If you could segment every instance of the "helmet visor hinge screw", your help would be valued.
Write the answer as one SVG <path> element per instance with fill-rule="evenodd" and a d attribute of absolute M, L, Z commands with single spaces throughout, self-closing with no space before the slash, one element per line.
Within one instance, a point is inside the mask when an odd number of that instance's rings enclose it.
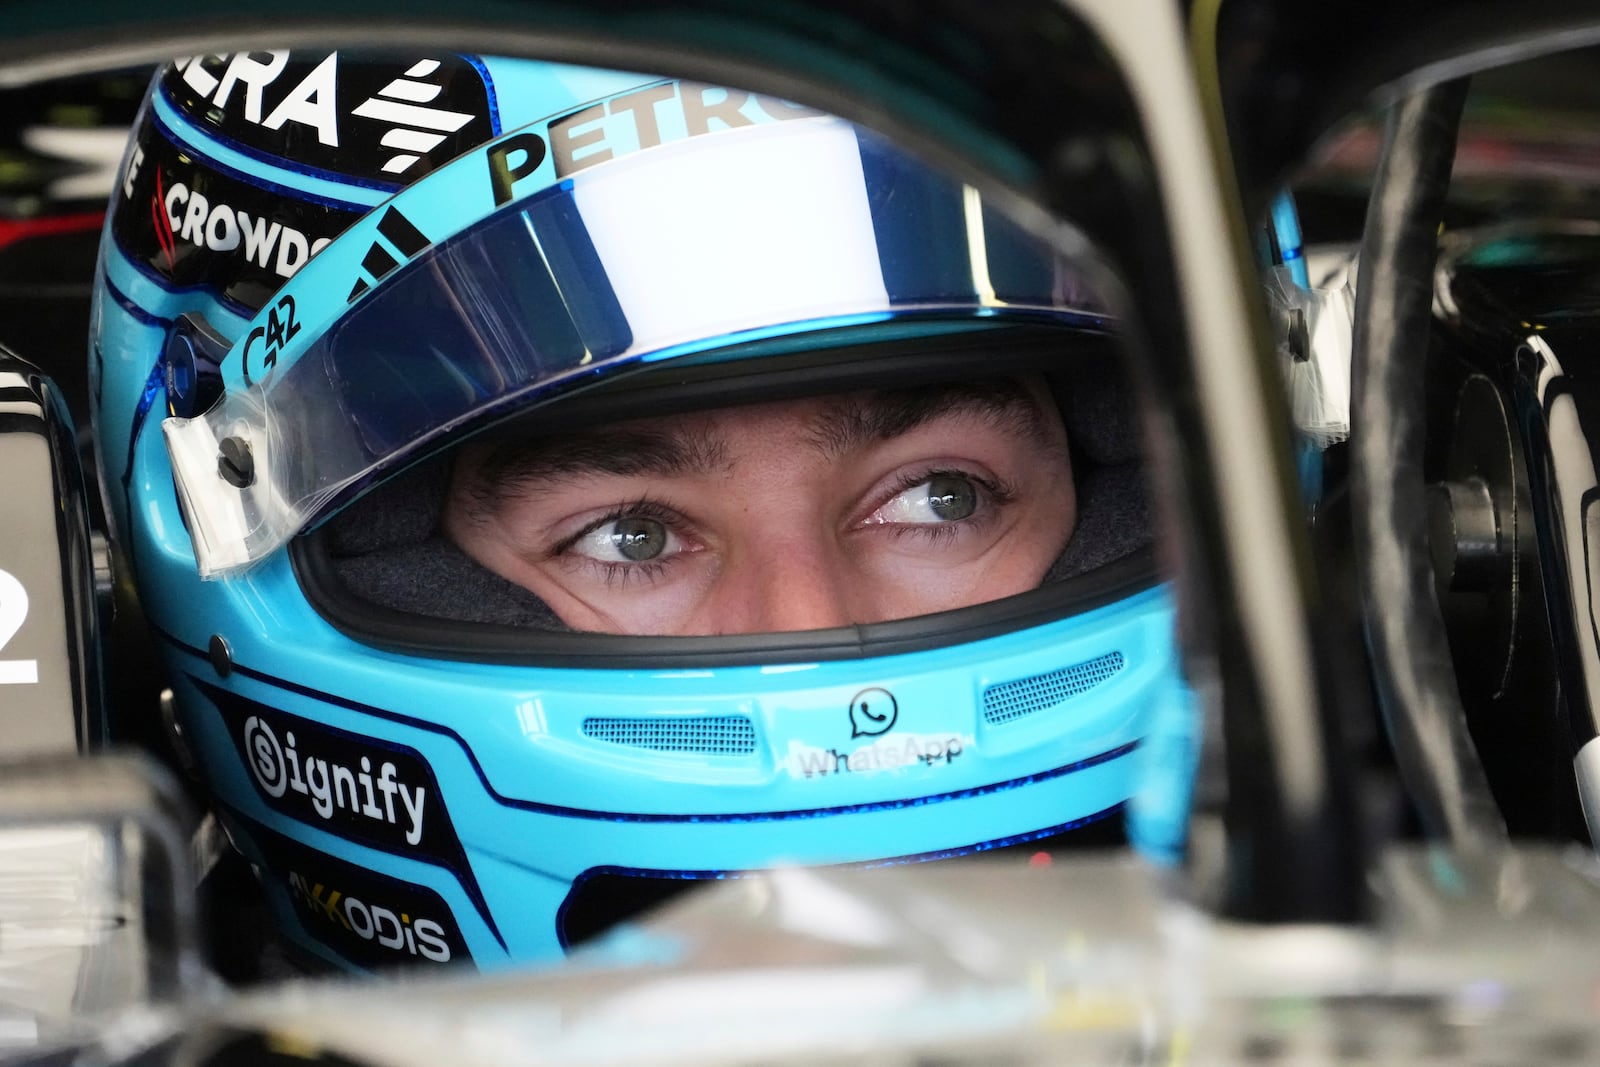
<path fill-rule="evenodd" d="M 229 436 L 220 442 L 218 457 L 218 473 L 220 477 L 234 487 L 242 489 L 247 488 L 253 484 L 255 477 L 253 456 L 248 442 L 238 436 Z"/>
<path fill-rule="evenodd" d="M 219 634 L 212 634 L 208 646 L 208 657 L 213 668 L 219 677 L 226 678 L 232 673 L 233 663 L 231 648 L 225 638 Z"/>

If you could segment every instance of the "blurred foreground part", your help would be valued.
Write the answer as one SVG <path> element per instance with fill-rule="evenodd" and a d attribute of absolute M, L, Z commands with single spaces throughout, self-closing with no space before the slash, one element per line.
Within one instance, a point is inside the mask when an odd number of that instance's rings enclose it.
<path fill-rule="evenodd" d="M 0 1056 L 14 1057 L 87 1038 L 114 1016 L 126 1027 L 131 1013 L 198 995 L 205 981 L 197 952 L 187 817 L 174 783 L 157 765 L 141 756 L 70 756 L 9 762 L 0 768 Z"/>
<path fill-rule="evenodd" d="M 1320 925 L 1261 926 L 1219 921 L 1174 900 L 1152 869 L 1119 855 L 1030 870 L 986 863 L 923 865 L 873 870 L 785 870 L 728 882 L 613 936 L 558 970 L 520 976 L 344 985 L 304 983 L 204 1010 L 129 1057 L 108 1046 L 78 1061 L 137 1064 L 368 1064 L 389 1067 L 492 1064 L 1141 1063 L 1594 1063 L 1600 1055 L 1600 967 L 1591 948 L 1600 934 L 1600 883 L 1587 855 L 1529 848 L 1463 862 L 1439 850 L 1403 849 L 1382 856 L 1372 878 L 1380 903 L 1376 924 L 1366 929 Z M 131 1036 L 112 1029 L 113 1045 Z"/>
<path fill-rule="evenodd" d="M 109 572 L 92 527 L 86 481 L 73 421 L 62 388 L 35 366 L 17 357 L 0 342 L 0 502 L 0 667 L 0 758 L 48 757 L 104 748 L 108 733 L 103 680 L 103 624 L 108 614 Z"/>
<path fill-rule="evenodd" d="M 59 384 L 78 428 L 88 430 L 88 365 L 80 342 L 86 330 L 99 234 L 131 126 L 152 71 L 148 66 L 95 71 L 71 77 L 0 89 L 0 320 L 5 344 L 50 375 Z"/>

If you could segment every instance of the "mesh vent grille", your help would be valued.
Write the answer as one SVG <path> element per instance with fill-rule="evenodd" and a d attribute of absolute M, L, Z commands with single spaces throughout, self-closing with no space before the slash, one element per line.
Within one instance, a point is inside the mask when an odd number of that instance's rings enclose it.
<path fill-rule="evenodd" d="M 1048 672 L 986 687 L 983 696 L 985 722 L 994 725 L 1009 722 L 1045 708 L 1053 706 L 1095 687 L 1118 673 L 1124 667 L 1124 657 L 1120 651 L 1114 651 L 1084 662 Z"/>
<path fill-rule="evenodd" d="M 752 721 L 742 716 L 701 716 L 697 717 L 662 718 L 586 717 L 582 723 L 582 733 L 592 739 L 658 751 L 721 755 L 748 755 L 756 750 L 756 733 Z"/>

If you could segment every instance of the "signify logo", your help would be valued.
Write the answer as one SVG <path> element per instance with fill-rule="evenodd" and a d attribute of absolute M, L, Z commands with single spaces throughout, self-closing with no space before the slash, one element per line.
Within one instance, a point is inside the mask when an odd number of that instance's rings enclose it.
<path fill-rule="evenodd" d="M 294 871 L 288 873 L 288 883 L 295 900 L 315 918 L 360 941 L 397 954 L 404 954 L 446 964 L 452 959 L 452 942 L 460 939 L 452 936 L 442 922 L 365 901 L 320 882 L 316 882 Z"/>
<path fill-rule="evenodd" d="M 845 774 L 868 774 L 896 770 L 921 764 L 929 767 L 951 764 L 972 746 L 972 738 L 951 733 L 947 734 L 905 734 L 886 738 L 849 750 L 811 746 L 795 741 L 790 741 L 786 764 L 791 776 L 809 779 Z"/>
<path fill-rule="evenodd" d="M 280 799 L 292 792 L 305 797 L 310 807 L 322 820 L 332 820 L 338 812 L 401 829 L 408 845 L 416 846 L 423 838 L 427 786 L 405 782 L 395 761 L 384 759 L 376 765 L 368 755 L 359 755 L 359 763 L 343 762 L 300 752 L 294 731 L 286 731 L 282 744 L 272 726 L 259 715 L 251 715 L 243 724 L 243 743 L 250 769 L 258 785 L 269 798 Z"/>

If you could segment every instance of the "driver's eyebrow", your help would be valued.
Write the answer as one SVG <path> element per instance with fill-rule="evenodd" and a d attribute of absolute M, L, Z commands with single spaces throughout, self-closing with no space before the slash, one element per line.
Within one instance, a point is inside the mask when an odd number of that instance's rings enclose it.
<path fill-rule="evenodd" d="M 646 427 L 615 427 L 582 431 L 557 437 L 509 442 L 493 448 L 480 465 L 476 480 L 488 495 L 502 499 L 524 486 L 597 475 L 671 477 L 685 475 L 707 475 L 728 468 L 726 443 L 707 427 L 683 425 L 668 428 Z"/>
<path fill-rule="evenodd" d="M 540 439 L 507 441 L 493 448 L 478 467 L 474 495 L 491 507 L 527 486 L 594 476 L 705 476 L 726 470 L 731 462 L 725 442 L 709 427 L 681 418 L 675 425 L 618 425 Z M 1045 417 L 1030 393 L 1018 382 L 1009 379 L 885 390 L 848 396 L 816 415 L 809 432 L 811 444 L 830 459 L 909 432 L 944 417 L 972 414 L 988 420 L 1000 431 L 1047 446 L 1051 440 Z"/>
<path fill-rule="evenodd" d="M 1048 447 L 1052 440 L 1046 417 L 1031 393 L 1018 380 L 995 379 L 982 382 L 939 385 L 880 391 L 853 397 L 821 413 L 811 431 L 812 444 L 830 459 L 884 441 L 904 435 L 921 426 L 948 417 L 973 414 L 1004 433 Z"/>

